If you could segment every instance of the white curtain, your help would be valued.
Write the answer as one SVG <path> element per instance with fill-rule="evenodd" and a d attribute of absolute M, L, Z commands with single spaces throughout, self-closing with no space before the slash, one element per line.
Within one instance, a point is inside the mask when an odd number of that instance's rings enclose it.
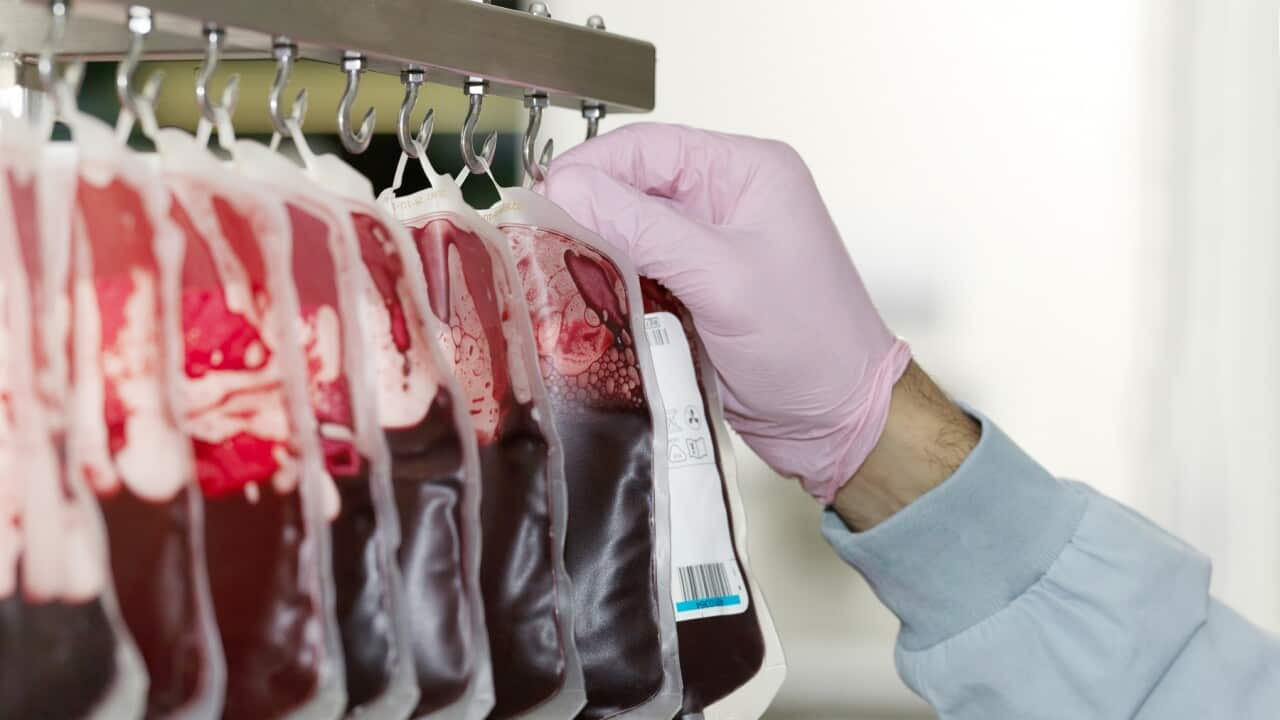
<path fill-rule="evenodd" d="M 1215 560 L 1214 591 L 1256 623 L 1280 631 L 1280 0 L 1185 0 L 1177 4 L 1177 25 L 1172 34 L 1171 134 L 1168 262 L 1152 271 L 1167 270 L 1161 340 L 1149 359 L 1155 381 L 1151 446 L 1153 462 L 1143 499 L 1156 518 Z"/>

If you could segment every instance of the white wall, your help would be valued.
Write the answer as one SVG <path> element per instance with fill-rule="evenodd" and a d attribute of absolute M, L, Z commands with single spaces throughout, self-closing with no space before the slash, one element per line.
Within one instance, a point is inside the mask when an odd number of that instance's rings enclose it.
<path fill-rule="evenodd" d="M 783 2 L 554 0 L 553 15 L 576 22 L 600 12 L 615 31 L 651 40 L 658 46 L 658 110 L 647 118 L 785 139 L 811 163 L 832 212 L 892 327 L 912 341 L 921 363 L 955 394 L 989 413 L 1052 471 L 1079 479 L 1172 523 L 1158 475 L 1176 460 L 1154 454 L 1178 451 L 1155 436 L 1166 431 L 1152 416 L 1168 410 L 1152 393 L 1172 393 L 1165 361 L 1172 295 L 1169 250 L 1186 169 L 1178 113 L 1202 99 L 1184 94 L 1185 19 L 1191 6 L 1215 7 L 1219 0 L 864 0 Z M 852 574 L 842 569 L 818 538 L 813 504 L 758 463 L 747 462 L 748 509 L 753 518 L 752 548 L 794 668 L 776 710 L 781 714 L 831 717 L 912 705 L 892 672 L 891 645 L 896 624 Z M 556 112 L 547 120 L 560 148 L 581 140 L 582 124 L 572 113 Z M 1257 470 L 1247 453 L 1233 469 Z M 1226 364 L 1226 358 L 1202 352 L 1204 362 Z M 1231 0 L 1258 8 L 1275 0 Z M 1248 605 L 1244 586 L 1230 599 Z M 615 127 L 629 118 L 610 117 L 604 126 Z"/>

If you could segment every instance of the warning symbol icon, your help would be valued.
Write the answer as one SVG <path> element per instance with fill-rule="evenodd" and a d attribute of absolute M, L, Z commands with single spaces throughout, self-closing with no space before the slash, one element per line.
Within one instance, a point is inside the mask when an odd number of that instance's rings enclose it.
<path fill-rule="evenodd" d="M 669 447 L 669 462 L 673 464 L 684 462 L 688 459 L 686 455 L 678 443 L 671 443 Z"/>

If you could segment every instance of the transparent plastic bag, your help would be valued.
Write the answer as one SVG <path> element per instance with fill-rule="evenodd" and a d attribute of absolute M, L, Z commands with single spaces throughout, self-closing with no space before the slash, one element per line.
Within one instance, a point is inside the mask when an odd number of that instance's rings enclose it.
<path fill-rule="evenodd" d="M 390 483 L 390 458 L 377 413 L 372 360 L 369 356 L 357 277 L 359 253 L 350 217 L 334 206 L 335 198 L 311 182 L 292 162 L 262 145 L 242 140 L 232 148 L 237 170 L 283 201 L 292 231 L 292 273 L 299 299 L 301 336 L 307 360 L 309 393 L 329 474 L 338 487 L 339 503 L 336 517 L 331 517 L 333 574 L 338 625 L 342 635 L 346 671 L 347 713 L 364 718 L 404 718 L 416 705 L 419 693 L 407 636 L 403 589 L 393 551 L 398 540 L 398 524 Z"/>
<path fill-rule="evenodd" d="M 411 645 L 421 695 L 412 717 L 479 719 L 492 707 L 493 700 L 483 613 L 479 591 L 479 469 L 476 445 L 461 390 L 440 354 L 424 281 L 413 269 L 419 263 L 414 249 L 398 226 L 371 204 L 367 183 L 341 162 L 328 157 L 308 158 L 313 177 L 336 193 L 334 200 L 349 216 L 356 234 L 361 260 L 357 274 L 370 335 L 380 422 L 391 452 L 392 487 L 399 516 L 400 539 L 398 555 L 407 601 Z"/>
<path fill-rule="evenodd" d="M 465 203 L 455 181 L 435 173 L 421 152 L 419 161 L 433 188 L 398 199 L 393 186 L 381 199 L 408 228 L 426 276 L 431 310 L 440 325 L 440 342 L 467 397 L 479 447 L 483 485 L 481 518 L 484 535 L 481 573 L 497 698 L 490 718 L 536 717 L 567 718 L 575 714 L 586 701 L 580 662 L 573 639 L 573 609 L 568 577 L 564 565 L 565 490 L 562 449 L 551 420 L 551 409 L 538 369 L 528 311 L 505 237 Z"/>
<path fill-rule="evenodd" d="M 667 440 L 672 516 L 673 603 L 675 607 L 684 692 L 681 715 L 699 715 L 705 718 L 761 718 L 785 679 L 785 658 L 766 602 L 751 573 L 746 550 L 745 513 L 738 488 L 731 442 L 725 425 L 716 374 L 686 307 L 669 290 L 649 278 L 640 278 L 646 314 L 646 330 L 660 390 L 667 408 Z"/>
<path fill-rule="evenodd" d="M 178 287 L 182 246 L 167 217 L 169 199 L 160 178 L 144 159 L 115 142 L 111 130 L 92 117 L 80 116 L 73 122 L 79 160 L 74 188 L 75 204 L 69 248 L 47 244 L 46 252 L 66 262 L 65 267 L 47 267 L 50 289 L 69 289 L 70 296 L 59 292 L 58 301 L 70 301 L 72 399 L 69 408 L 82 482 L 96 495 L 104 518 L 120 609 L 145 661 L 150 678 L 147 717 L 217 717 L 225 688 L 225 668 L 208 588 L 202 508 L 196 483 L 193 450 L 176 417 L 176 385 L 181 359 Z"/>
<path fill-rule="evenodd" d="M 232 173 L 187 134 L 164 129 L 155 137 L 171 198 L 170 216 L 186 244 L 182 276 L 182 322 L 185 347 L 181 389 L 185 426 L 195 445 L 198 481 L 205 499 L 206 541 L 211 590 L 227 664 L 226 718 L 329 718 L 339 716 L 346 704 L 343 658 L 335 619 L 327 518 L 337 510 L 338 494 L 326 472 L 308 396 L 305 360 L 297 319 L 300 313 L 291 274 L 290 221 L 280 200 Z"/>
<path fill-rule="evenodd" d="M 669 510 L 665 439 L 666 414 L 656 386 L 645 337 L 642 301 L 637 276 L 625 257 L 542 197 L 521 188 L 501 188 L 501 202 L 484 215 L 505 233 L 514 252 L 533 323 L 543 378 L 550 395 L 556 426 L 564 446 L 569 505 L 566 558 L 574 588 L 578 618 L 576 638 L 585 673 L 588 703 L 580 718 L 669 718 L 680 708 L 682 687 L 670 590 Z"/>
<path fill-rule="evenodd" d="M 36 311 L 44 307 L 33 295 L 26 271 L 26 259 L 55 232 L 70 230 L 67 223 L 53 229 L 44 222 L 47 207 L 60 206 L 62 219 L 70 216 L 75 156 L 59 157 L 57 176 L 67 182 L 61 186 L 42 178 L 44 143 L 10 117 L 0 119 L 0 297 L 0 404 L 0 602 L 0 716 L 18 718 L 136 717 L 145 710 L 147 681 L 142 661 L 120 617 L 114 595 L 101 520 L 90 493 L 77 481 L 75 456 L 67 454 L 75 439 L 68 437 L 61 407 L 52 405 L 37 390 L 37 376 L 47 371 L 49 352 Z"/>

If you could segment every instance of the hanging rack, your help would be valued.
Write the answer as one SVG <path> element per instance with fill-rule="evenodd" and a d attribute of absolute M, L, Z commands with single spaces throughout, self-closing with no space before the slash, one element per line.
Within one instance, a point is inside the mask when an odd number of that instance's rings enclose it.
<path fill-rule="evenodd" d="M 140 4 L 150 9 L 154 27 L 147 37 L 145 55 L 148 60 L 201 59 L 207 47 L 206 26 L 223 30 L 219 51 L 221 59 L 272 59 L 274 40 L 284 33 L 297 48 L 296 57 L 340 65 L 345 57 L 362 56 L 365 71 L 398 75 L 406 66 L 423 69 L 432 82 L 460 87 L 469 80 L 487 80 L 486 93 L 520 99 L 534 91 L 545 94 L 550 105 L 575 109 L 606 107 L 610 113 L 646 112 L 654 109 L 656 52 L 653 44 L 591 27 L 467 0 L 153 0 L 139 4 L 120 0 L 75 0 L 59 45 L 60 56 L 113 61 L 125 57 L 130 45 L 129 6 Z M 0 27 L 5 28 L 6 47 L 33 71 L 49 21 L 49 0 L 0 0 Z M 21 72 L 24 84 L 35 86 L 34 72 Z"/>

